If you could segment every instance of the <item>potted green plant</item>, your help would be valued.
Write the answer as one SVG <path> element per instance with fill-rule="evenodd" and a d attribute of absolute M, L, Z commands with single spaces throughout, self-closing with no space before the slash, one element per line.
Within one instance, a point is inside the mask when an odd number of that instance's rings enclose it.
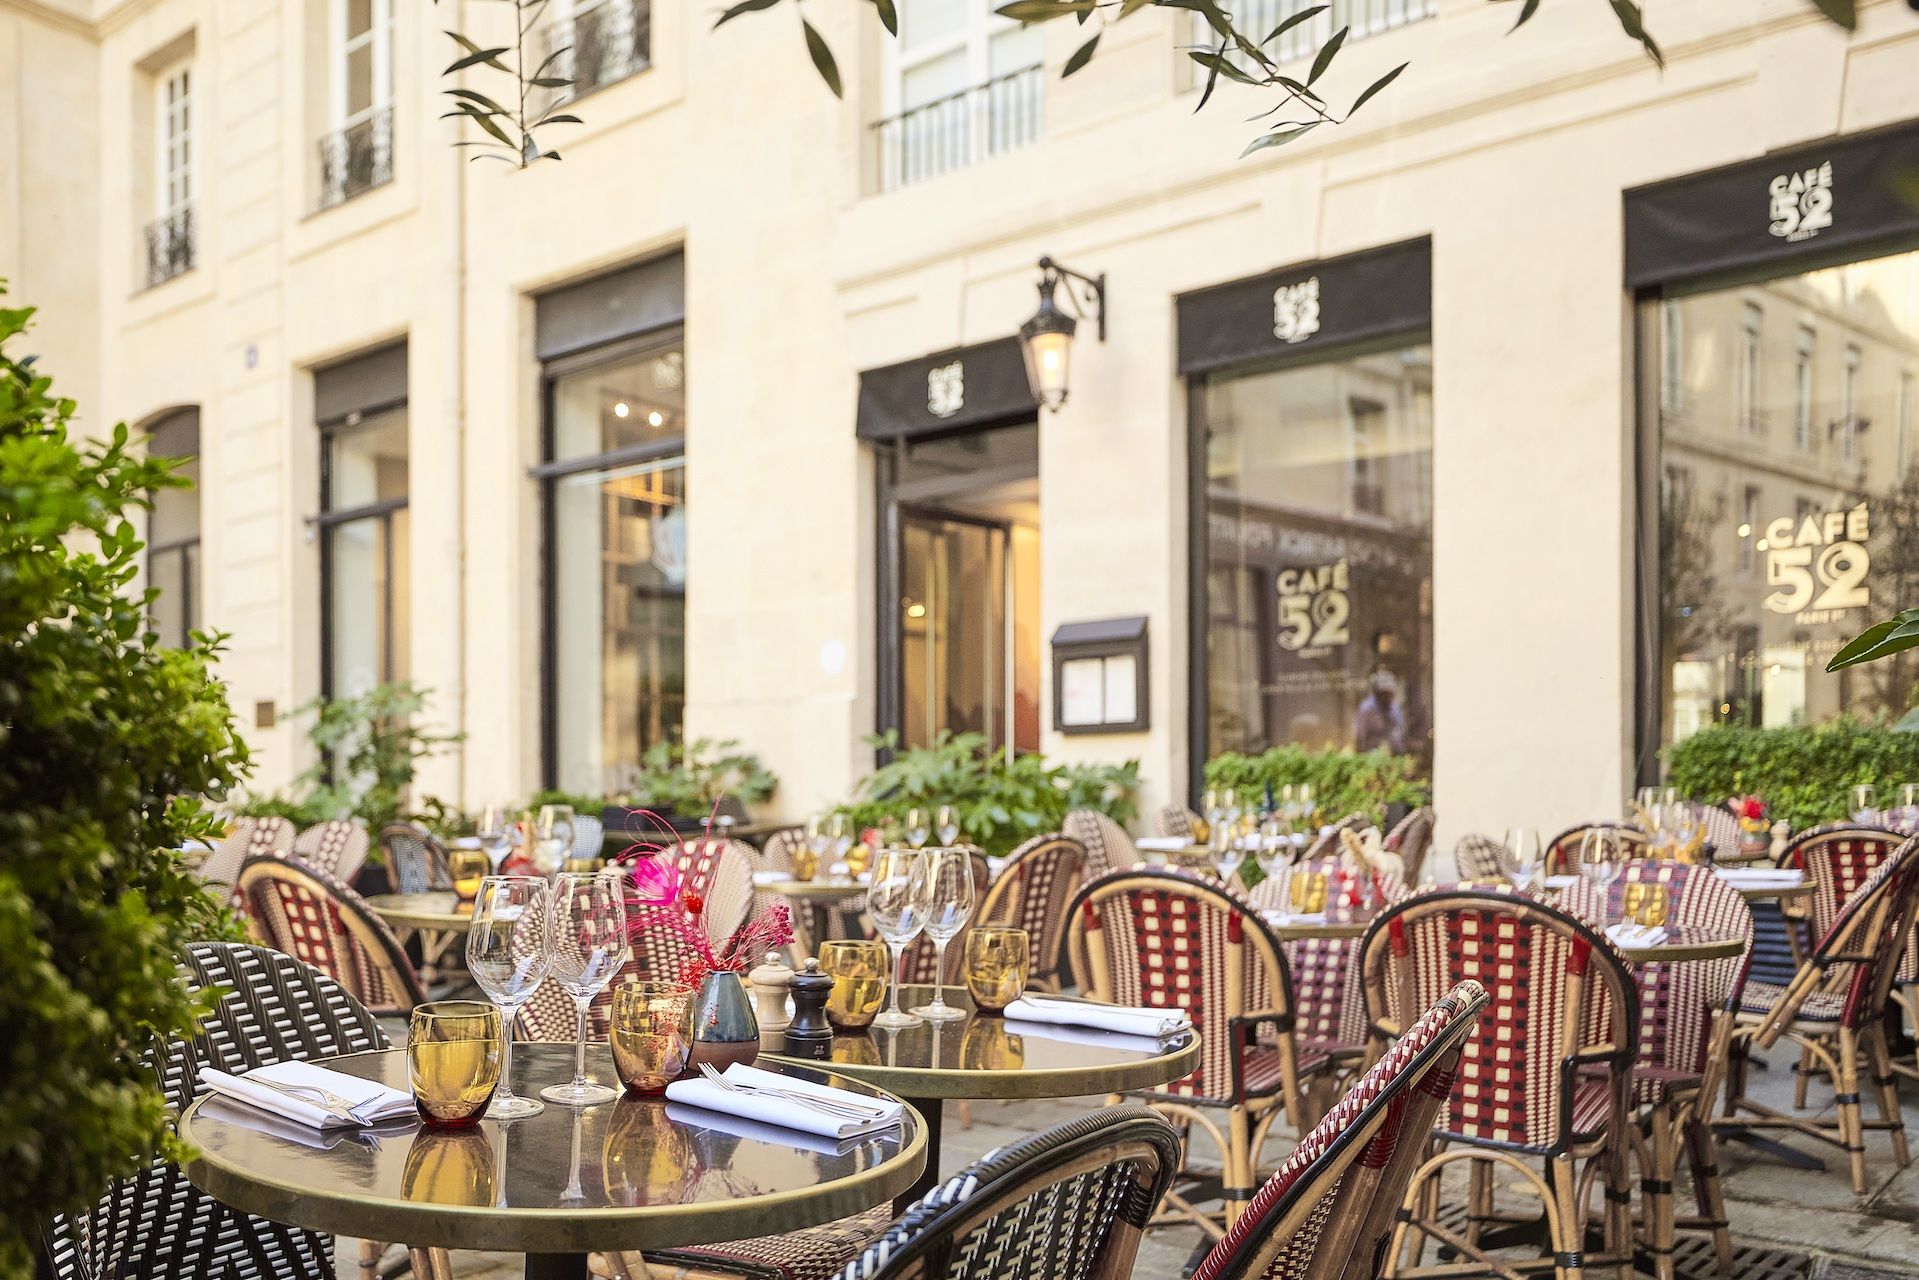
<path fill-rule="evenodd" d="M 718 805 L 721 814 L 745 820 L 752 806 L 768 801 L 777 789 L 777 779 L 754 754 L 742 750 L 738 741 L 700 738 L 687 743 L 662 741 L 649 748 L 630 777 L 625 793 L 605 806 L 603 819 L 609 832 L 628 829 L 629 819 L 639 809 L 656 813 L 681 830 L 696 830 Z"/>

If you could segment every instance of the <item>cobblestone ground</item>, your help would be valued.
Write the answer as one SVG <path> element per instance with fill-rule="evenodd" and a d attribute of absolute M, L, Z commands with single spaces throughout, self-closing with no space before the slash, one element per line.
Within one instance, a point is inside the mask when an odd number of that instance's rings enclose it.
<path fill-rule="evenodd" d="M 1866 1197 L 1854 1197 L 1835 1148 L 1815 1149 L 1808 1139 L 1794 1144 L 1827 1160 L 1827 1172 L 1800 1170 L 1739 1144 L 1725 1143 L 1719 1159 L 1726 1179 L 1734 1235 L 1741 1247 L 1736 1280 L 1878 1280 L 1885 1276 L 1919 1276 L 1919 1163 L 1901 1171 L 1895 1164 L 1885 1134 L 1867 1135 L 1872 1188 Z M 1056 1101 L 972 1104 L 970 1129 L 948 1110 L 942 1171 L 951 1171 L 995 1148 L 1101 1104 L 1101 1098 Z M 1143 1244 L 1133 1273 L 1136 1280 L 1179 1280 L 1202 1235 L 1196 1226 L 1156 1228 Z M 521 1276 L 519 1259 L 502 1255 L 455 1253 L 455 1273 L 464 1280 L 507 1280 Z M 1784 1048 L 1773 1051 L 1771 1070 L 1755 1073 L 1755 1093 L 1775 1105 L 1790 1105 L 1790 1056 Z M 1901 1080 L 1907 1121 L 1919 1153 L 1919 1081 Z M 1293 1137 L 1283 1133 L 1274 1135 L 1265 1153 L 1269 1163 L 1283 1156 Z M 341 1276 L 355 1273 L 356 1246 L 342 1241 Z M 1501 1185 L 1502 1205 L 1522 1203 L 1528 1194 L 1522 1186 Z M 1814 1086 L 1811 1105 L 1830 1107 L 1830 1091 Z M 1683 1209 L 1691 1193 L 1683 1186 L 1679 1193 Z M 1217 1156 L 1202 1152 L 1199 1159 L 1215 1164 Z M 1709 1265 L 1697 1273 L 1701 1280 L 1712 1273 Z"/>

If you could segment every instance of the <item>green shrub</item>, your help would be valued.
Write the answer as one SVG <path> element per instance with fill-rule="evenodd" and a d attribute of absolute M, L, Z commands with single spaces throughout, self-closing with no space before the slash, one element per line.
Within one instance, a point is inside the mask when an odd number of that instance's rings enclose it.
<path fill-rule="evenodd" d="M 1137 760 L 1120 765 L 1086 764 L 1048 765 L 1037 752 L 1017 756 L 1009 763 L 1003 751 L 988 752 L 983 734 L 942 732 L 933 746 L 902 751 L 858 784 L 855 800 L 839 808 L 857 828 L 903 826 L 908 809 L 922 808 L 930 824 L 941 804 L 954 806 L 964 838 L 995 855 L 1005 854 L 1033 835 L 1057 831 L 1067 811 L 1084 808 L 1102 811 L 1124 825 L 1136 817 Z M 875 748 L 896 749 L 897 736 L 891 732 L 866 739 Z"/>
<path fill-rule="evenodd" d="M 149 490 L 182 485 L 167 461 L 133 457 L 124 424 L 103 442 L 68 437 L 74 402 L 50 396 L 50 381 L 5 349 L 25 329 L 31 310 L 0 310 L 0 789 L 0 999 L 1 1161 L 9 1194 L 0 1204 L 0 1277 L 28 1277 L 40 1226 L 55 1213 L 89 1206 L 116 1176 L 136 1171 L 167 1141 L 167 1113 L 159 1081 L 141 1058 L 156 1036 L 191 1034 L 202 1011 L 176 977 L 176 958 L 187 941 L 233 935 L 231 925 L 173 852 L 187 837 L 212 838 L 214 823 L 196 796 L 222 797 L 246 765 L 222 686 L 211 674 L 216 638 L 197 634 L 185 648 L 161 647 L 149 627 L 150 598 L 130 592 L 143 550 L 128 509 L 146 505 Z"/>
<path fill-rule="evenodd" d="M 689 743 L 662 742 L 647 748 L 619 803 L 671 817 L 694 818 L 705 816 L 723 794 L 747 806 L 763 803 L 776 792 L 777 780 L 756 755 L 741 751 L 738 741 L 699 738 Z"/>
<path fill-rule="evenodd" d="M 1321 819 L 1331 822 L 1353 812 L 1366 812 L 1375 823 L 1384 823 L 1389 805 L 1416 807 L 1430 802 L 1430 780 L 1420 776 L 1416 759 L 1386 752 L 1314 751 L 1292 745 L 1279 745 L 1255 756 L 1227 752 L 1210 760 L 1203 771 L 1208 788 L 1236 788 L 1243 800 L 1250 795 L 1261 799 L 1269 785 L 1276 794 L 1284 784 L 1312 784 Z"/>
<path fill-rule="evenodd" d="M 1787 820 L 1795 830 L 1848 817 L 1851 787 L 1865 782 L 1876 786 L 1882 807 L 1897 803 L 1899 784 L 1919 781 L 1919 735 L 1842 718 L 1818 725 L 1769 729 L 1734 726 L 1709 726 L 1666 750 L 1667 782 L 1695 801 L 1720 801 L 1735 795 L 1756 794 L 1767 803 L 1771 818 Z"/>

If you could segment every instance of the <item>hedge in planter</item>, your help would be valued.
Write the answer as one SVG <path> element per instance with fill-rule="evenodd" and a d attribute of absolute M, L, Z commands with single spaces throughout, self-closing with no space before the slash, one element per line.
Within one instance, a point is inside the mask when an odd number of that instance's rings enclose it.
<path fill-rule="evenodd" d="M 1849 817 L 1851 787 L 1865 782 L 1876 786 L 1882 807 L 1897 803 L 1899 785 L 1919 781 L 1919 735 L 1843 718 L 1815 726 L 1766 729 L 1719 725 L 1703 729 L 1665 751 L 1668 783 L 1686 796 L 1699 801 L 1721 801 L 1734 795 L 1757 794 L 1768 803 L 1771 818 L 1786 820 L 1796 830 Z"/>
<path fill-rule="evenodd" d="M 1430 782 L 1419 774 L 1417 760 L 1384 752 L 1314 751 L 1292 745 L 1280 745 L 1254 756 L 1229 752 L 1215 757 L 1205 765 L 1205 784 L 1210 788 L 1235 788 L 1242 799 L 1262 800 L 1269 785 L 1276 794 L 1283 785 L 1311 783 L 1322 819 L 1332 821 L 1356 811 L 1367 813 L 1376 824 L 1384 822 L 1390 805 L 1416 807 L 1430 802 Z"/>
<path fill-rule="evenodd" d="M 180 484 L 167 463 L 134 457 L 123 424 L 105 442 L 69 440 L 73 402 L 50 395 L 50 381 L 10 352 L 32 311 L 0 309 L 0 604 L 0 952 L 7 960 L 0 991 L 0 1075 L 8 1091 L 0 1115 L 0 1159 L 8 1192 L 0 1208 L 0 1278 L 30 1275 L 40 1227 L 53 1213 L 91 1203 L 113 1178 L 149 1161 L 167 1133 L 163 1094 L 141 1056 L 155 1036 L 192 1032 L 199 1010 L 176 977 L 175 956 L 185 941 L 225 935 L 228 925 L 171 849 L 190 836 L 211 836 L 211 821 L 193 795 L 221 796 L 246 761 L 220 684 L 211 676 L 212 641 L 199 636 L 185 649 L 162 648 L 149 631 L 147 600 L 129 593 L 143 548 L 126 513 L 155 488 Z"/>

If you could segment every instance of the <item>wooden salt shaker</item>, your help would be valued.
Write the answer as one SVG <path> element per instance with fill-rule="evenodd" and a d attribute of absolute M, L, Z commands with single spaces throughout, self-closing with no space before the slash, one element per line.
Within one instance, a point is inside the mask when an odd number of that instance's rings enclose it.
<path fill-rule="evenodd" d="M 826 1005 L 834 986 L 834 976 L 820 972 L 818 959 L 807 959 L 803 971 L 793 976 L 790 984 L 793 999 L 794 1015 L 785 1032 L 784 1051 L 787 1055 L 822 1060 L 830 1056 L 834 1032 L 826 1016 Z"/>
<path fill-rule="evenodd" d="M 788 991 L 795 974 L 775 952 L 769 952 L 763 962 L 749 973 L 748 979 L 755 996 L 757 1018 L 762 1040 L 771 1045 L 777 1045 L 790 1020 L 788 1009 Z"/>

